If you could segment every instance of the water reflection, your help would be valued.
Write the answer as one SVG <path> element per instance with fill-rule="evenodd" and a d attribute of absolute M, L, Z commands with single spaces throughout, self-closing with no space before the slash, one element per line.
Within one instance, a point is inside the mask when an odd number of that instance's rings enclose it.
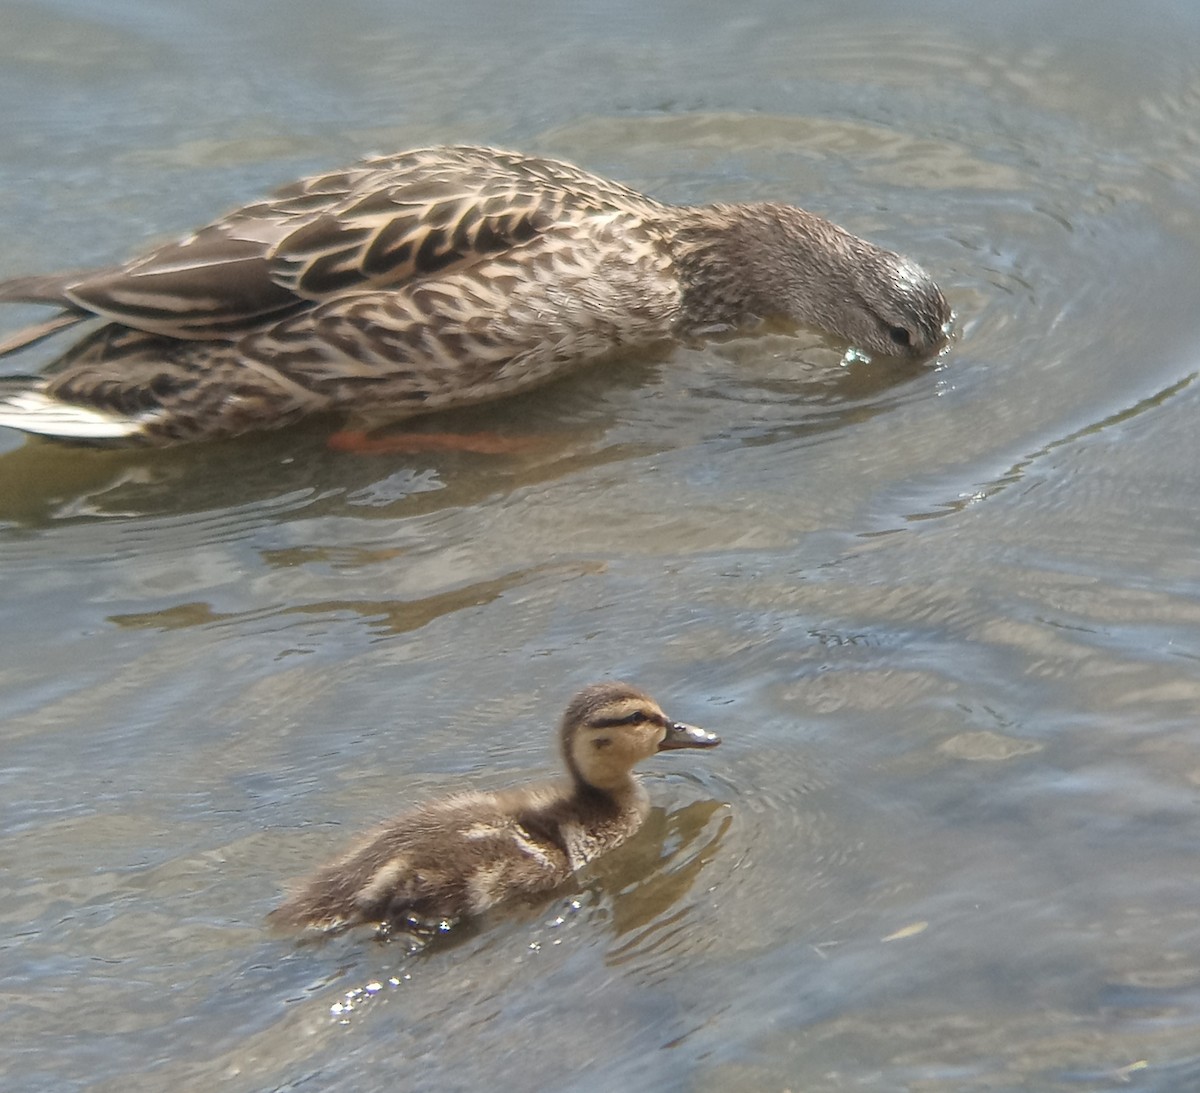
<path fill-rule="evenodd" d="M 470 584 L 446 593 L 413 600 L 391 601 L 344 601 L 304 603 L 246 612 L 215 612 L 209 603 L 195 602 L 177 604 L 151 612 L 108 616 L 108 621 L 122 628 L 174 630 L 184 628 L 227 624 L 242 627 L 265 623 L 271 632 L 282 635 L 289 629 L 288 616 L 319 620 L 324 627 L 346 620 L 361 620 L 374 638 L 418 630 L 432 621 L 454 612 L 491 603 L 508 591 L 527 583 L 535 576 L 568 578 L 598 567 L 559 567 L 557 571 L 544 569 L 511 573 L 500 579 Z M 377 562 L 379 554 L 388 552 L 372 552 Z"/>
<path fill-rule="evenodd" d="M 434 415 L 407 426 L 411 432 L 494 433 L 533 441 L 522 453 L 506 456 L 451 453 L 437 457 L 348 455 L 325 450 L 324 441 L 336 422 L 317 422 L 274 433 L 175 449 L 110 451 L 59 445 L 31 438 L 0 457 L 0 521 L 35 528 L 66 519 L 153 516 L 248 506 L 302 490 L 311 491 L 313 503 L 336 497 L 369 518 L 472 505 L 496 492 L 564 477 L 579 470 L 671 450 L 692 432 L 696 444 L 706 438 L 695 434 L 718 409 L 733 433 L 764 443 L 773 435 L 813 436 L 888 409 L 905 386 L 929 371 L 919 363 L 860 361 L 849 367 L 841 365 L 839 353 L 814 336 L 769 334 L 680 349 L 664 363 L 630 362 L 597 369 L 500 404 Z"/>

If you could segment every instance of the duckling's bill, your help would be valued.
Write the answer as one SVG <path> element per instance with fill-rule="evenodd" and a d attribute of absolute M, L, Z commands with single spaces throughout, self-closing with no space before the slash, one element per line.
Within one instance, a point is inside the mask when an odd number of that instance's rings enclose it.
<path fill-rule="evenodd" d="M 720 736 L 702 728 L 684 723 L 670 722 L 663 740 L 659 745 L 658 751 L 686 748 L 711 748 L 721 743 Z"/>

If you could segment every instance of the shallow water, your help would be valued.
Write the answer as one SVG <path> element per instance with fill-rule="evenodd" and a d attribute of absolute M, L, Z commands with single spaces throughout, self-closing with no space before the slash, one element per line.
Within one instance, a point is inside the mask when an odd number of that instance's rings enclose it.
<path fill-rule="evenodd" d="M 565 156 L 671 200 L 793 199 L 926 264 L 958 312 L 954 351 L 929 368 L 839 363 L 840 351 L 813 338 L 740 338 L 581 375 L 509 404 L 452 416 L 440 427 L 497 429 L 542 441 L 523 456 L 348 457 L 324 449 L 327 425 L 159 454 L 71 451 L 0 432 L 0 812 L 5 882 L 0 887 L 0 1080 L 27 1089 L 782 1090 L 1183 1090 L 1200 1086 L 1200 564 L 1197 560 L 1200 360 L 1200 13 L 1188 3 L 823 4 L 623 4 L 557 11 L 478 4 L 163 3 L 65 1 L 0 5 L 0 276 L 110 261 L 305 172 L 417 142 L 478 140 Z M 636 679 L 676 715 L 722 732 L 718 752 L 664 756 L 647 771 L 657 811 L 638 838 L 545 904 L 503 915 L 419 958 L 359 936 L 300 946 L 262 926 L 285 885 L 356 831 L 410 802 L 457 787 L 500 785 L 554 770 L 548 730 L 573 688 L 601 675 Z"/>

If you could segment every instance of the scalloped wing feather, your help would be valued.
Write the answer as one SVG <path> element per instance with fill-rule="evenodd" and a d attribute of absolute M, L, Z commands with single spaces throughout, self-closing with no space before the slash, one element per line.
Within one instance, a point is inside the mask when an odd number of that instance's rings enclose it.
<path fill-rule="evenodd" d="M 387 419 L 506 396 L 631 347 L 668 339 L 681 309 L 680 288 L 671 275 L 671 258 L 654 229 L 635 216 L 612 214 L 582 223 L 588 246 L 578 248 L 573 230 L 556 229 L 542 234 L 520 253 L 508 251 L 433 279 L 414 279 L 398 289 L 366 291 L 340 297 L 238 342 L 243 357 L 264 362 L 307 389 L 326 396 L 331 406 L 353 409 L 365 416 L 369 406 L 381 407 Z"/>
<path fill-rule="evenodd" d="M 60 302 L 135 328 L 184 339 L 228 338 L 257 324 L 345 294 L 442 275 L 524 244 L 565 221 L 619 208 L 647 215 L 663 208 L 635 191 L 565 164 L 482 148 L 429 148 L 365 161 L 353 168 L 305 179 L 278 190 L 265 200 L 240 208 L 182 240 L 163 245 L 120 266 L 99 270 L 61 286 Z"/>
<path fill-rule="evenodd" d="M 345 294 L 250 332 L 232 343 L 182 341 L 113 324 L 100 327 L 68 350 L 55 365 L 45 388 L 49 396 L 136 418 L 145 425 L 138 437 L 148 443 L 166 443 L 282 425 L 314 411 L 350 411 L 363 421 L 393 421 L 437 409 L 500 398 L 630 348 L 668 339 L 681 307 L 680 288 L 671 273 L 671 258 L 655 226 L 629 214 L 608 214 L 545 233 L 520 252 L 510 250 L 438 278 L 412 280 L 403 286 Z"/>

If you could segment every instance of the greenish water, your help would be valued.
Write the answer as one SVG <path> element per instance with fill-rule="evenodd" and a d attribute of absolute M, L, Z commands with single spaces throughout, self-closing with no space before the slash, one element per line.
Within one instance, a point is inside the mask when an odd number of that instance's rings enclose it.
<path fill-rule="evenodd" d="M 941 281 L 959 317 L 954 352 L 930 368 L 853 364 L 809 338 L 737 339 L 582 375 L 511 403 L 449 417 L 451 429 L 499 428 L 543 441 L 524 455 L 348 456 L 326 451 L 322 426 L 159 454 L 71 451 L 0 432 L 0 993 L 2 1085 L 31 1090 L 297 1089 L 829 1091 L 1186 1090 L 1200 1085 L 1200 488 L 1199 484 L 1200 16 L 1188 3 L 837 3 L 490 5 L 87 3 L 0 3 L 0 276 L 111 261 L 308 171 L 419 142 L 482 141 L 563 156 L 671 200 L 791 199 L 921 261 Z M 722 748 L 649 765 L 655 815 L 639 837 L 546 905 L 498 916 L 454 945 L 416 958 L 358 935 L 314 947 L 269 934 L 261 921 L 288 883 L 361 829 L 422 797 L 552 772 L 551 725 L 576 686 L 605 675 L 639 681 L 676 716 L 720 731 Z"/>

